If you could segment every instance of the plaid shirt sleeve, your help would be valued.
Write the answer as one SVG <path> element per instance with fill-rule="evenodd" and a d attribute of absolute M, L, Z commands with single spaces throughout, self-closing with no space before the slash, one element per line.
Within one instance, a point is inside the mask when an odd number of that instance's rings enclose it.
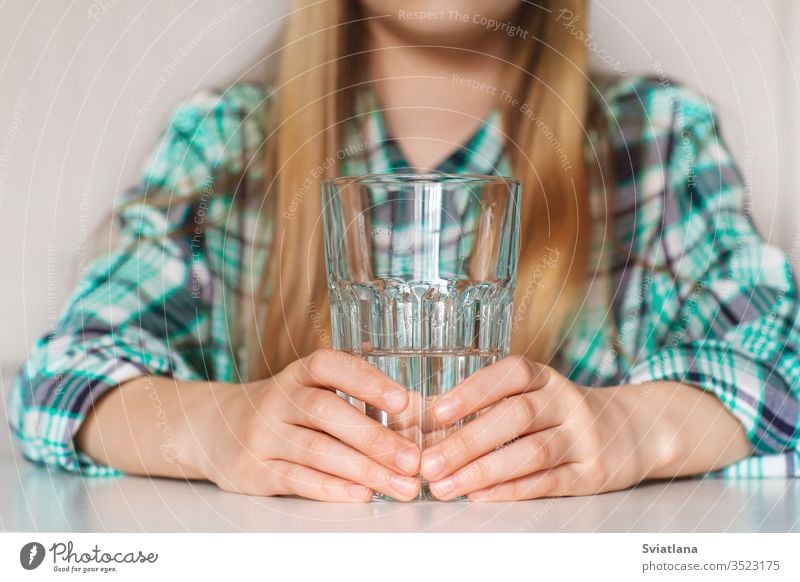
<path fill-rule="evenodd" d="M 88 266 L 55 328 L 38 342 L 15 380 L 9 402 L 10 424 L 25 457 L 37 462 L 90 475 L 115 475 L 119 471 L 97 463 L 74 447 L 73 438 L 89 410 L 103 394 L 130 379 L 146 376 L 171 376 L 186 380 L 203 378 L 202 357 L 190 357 L 200 351 L 209 332 L 206 293 L 210 276 L 207 256 L 186 227 L 192 223 L 192 205 L 186 203 L 188 196 L 202 191 L 217 166 L 224 161 L 225 146 L 229 136 L 223 135 L 226 118 L 234 117 L 232 127 L 239 127 L 239 112 L 231 106 L 236 96 L 224 98 L 210 91 L 193 97 L 174 111 L 156 149 L 148 161 L 135 198 L 124 201 L 117 211 L 120 243 Z M 168 204 L 156 203 L 147 196 L 155 195 L 168 197 Z"/>
<path fill-rule="evenodd" d="M 639 384 L 662 380 L 680 381 L 712 392 L 743 425 L 751 442 L 753 456 L 720 472 L 732 476 L 781 476 L 797 474 L 800 379 L 800 339 L 797 291 L 786 254 L 761 239 L 741 206 L 745 188 L 733 160 L 719 138 L 714 117 L 706 102 L 681 89 L 675 89 L 670 137 L 666 159 L 664 194 L 656 213 L 662 223 L 649 234 L 635 237 L 634 245 L 646 264 L 650 265 L 651 295 L 657 298 L 643 317 L 651 318 L 649 329 L 660 330 L 656 349 L 644 350 L 629 371 L 627 382 Z"/>

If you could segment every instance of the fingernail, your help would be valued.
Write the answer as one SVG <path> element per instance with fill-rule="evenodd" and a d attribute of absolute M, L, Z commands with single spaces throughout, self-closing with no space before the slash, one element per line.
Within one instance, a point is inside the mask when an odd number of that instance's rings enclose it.
<path fill-rule="evenodd" d="M 399 492 L 404 496 L 411 496 L 416 493 L 419 482 L 417 478 L 393 475 L 390 480 L 392 488 Z"/>
<path fill-rule="evenodd" d="M 412 474 L 417 472 L 417 470 L 419 463 L 419 455 L 415 448 L 406 448 L 397 453 L 395 460 L 397 467 L 406 473 Z"/>
<path fill-rule="evenodd" d="M 429 484 L 434 493 L 438 496 L 445 496 L 451 493 L 455 490 L 456 486 L 456 481 L 455 477 L 451 476 L 439 481 Z"/>
<path fill-rule="evenodd" d="M 434 412 L 437 418 L 441 422 L 446 422 L 452 419 L 456 414 L 457 407 L 452 398 L 448 398 L 441 401 L 434 406 Z"/>
<path fill-rule="evenodd" d="M 407 400 L 407 395 L 403 392 L 395 390 L 385 392 L 384 397 L 384 401 L 390 410 L 393 411 L 400 412 L 405 408 Z"/>
<path fill-rule="evenodd" d="M 488 498 L 491 492 L 492 488 L 485 488 L 480 490 L 472 492 L 468 496 L 470 500 L 474 500 L 478 501 L 483 500 Z"/>
<path fill-rule="evenodd" d="M 444 467 L 444 460 L 441 455 L 435 453 L 423 455 L 422 464 L 422 472 L 428 480 L 435 479 L 441 473 Z"/>
<path fill-rule="evenodd" d="M 347 488 L 348 495 L 352 498 L 358 500 L 363 501 L 367 499 L 369 495 L 369 490 L 362 486 L 355 484 L 349 484 Z"/>

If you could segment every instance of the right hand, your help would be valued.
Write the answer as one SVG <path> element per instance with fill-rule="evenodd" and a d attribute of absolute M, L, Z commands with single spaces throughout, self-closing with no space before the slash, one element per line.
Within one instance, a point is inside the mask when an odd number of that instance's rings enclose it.
<path fill-rule="evenodd" d="M 219 399 L 210 436 L 212 440 L 204 473 L 222 489 L 254 495 L 295 495 L 318 500 L 344 502 L 368 502 L 374 490 L 405 502 L 415 498 L 421 488 L 418 476 L 421 451 L 417 445 L 365 415 L 332 391 L 338 390 L 381 409 L 397 414 L 406 409 L 409 401 L 407 390 L 364 360 L 343 352 L 319 350 L 306 357 L 296 361 L 271 378 L 226 391 Z"/>

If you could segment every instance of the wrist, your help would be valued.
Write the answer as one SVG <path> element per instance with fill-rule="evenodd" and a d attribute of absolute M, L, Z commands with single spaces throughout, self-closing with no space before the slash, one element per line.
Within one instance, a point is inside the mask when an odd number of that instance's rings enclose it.
<path fill-rule="evenodd" d="M 693 386 L 669 381 L 662 381 L 604 389 L 613 403 L 612 409 L 619 417 L 614 421 L 624 436 L 627 445 L 620 447 L 608 447 L 627 451 L 637 480 L 665 478 L 702 474 L 724 467 L 751 454 L 750 444 L 741 422 L 712 394 Z"/>
<path fill-rule="evenodd" d="M 648 384 L 620 386 L 620 405 L 628 416 L 631 436 L 633 440 L 638 472 L 643 480 L 675 477 L 682 473 L 692 446 L 698 443 L 686 443 L 686 431 L 682 430 L 687 420 L 687 412 L 681 404 L 681 392 L 686 390 L 693 395 L 702 393 L 697 389 L 672 382 L 652 382 Z"/>
<path fill-rule="evenodd" d="M 612 441 L 608 449 L 613 457 L 612 462 L 623 480 L 630 483 L 670 476 L 672 469 L 681 457 L 682 444 L 680 431 L 676 423 L 668 409 L 670 391 L 664 390 L 654 384 L 643 384 L 594 389 L 603 401 Z"/>
<path fill-rule="evenodd" d="M 214 480 L 219 466 L 225 452 L 225 444 L 229 442 L 234 430 L 241 422 L 240 403 L 251 385 L 232 384 L 215 382 L 197 382 L 190 390 L 191 398 L 187 398 L 184 405 L 185 415 L 177 440 L 175 460 L 184 471 L 187 477 Z"/>

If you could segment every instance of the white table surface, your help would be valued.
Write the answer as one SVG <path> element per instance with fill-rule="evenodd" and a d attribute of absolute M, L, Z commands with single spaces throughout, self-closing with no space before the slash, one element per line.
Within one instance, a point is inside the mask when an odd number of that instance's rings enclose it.
<path fill-rule="evenodd" d="M 581 498 L 565 498 L 512 503 L 375 502 L 370 504 L 331 504 L 292 498 L 256 498 L 224 492 L 209 483 L 133 477 L 89 478 L 41 468 L 23 460 L 11 445 L 4 415 L 0 436 L 0 531 L 83 532 L 101 531 L 118 532 L 351 532 L 702 532 L 800 532 L 800 480 L 684 480 L 644 485 L 631 490 Z"/>
<path fill-rule="evenodd" d="M 425 502 L 408 503 L 382 502 L 361 505 L 324 503 L 292 498 L 256 498 L 224 492 L 207 483 L 133 477 L 107 478 L 87 478 L 36 467 L 11 453 L 6 445 L 0 457 L 0 531 L 80 532 L 101 531 L 120 532 L 232 532 L 249 531 L 272 532 L 594 532 L 761 532 L 800 532 L 800 480 L 689 480 L 650 484 L 626 491 L 581 498 L 566 498 L 513 503 Z"/>

